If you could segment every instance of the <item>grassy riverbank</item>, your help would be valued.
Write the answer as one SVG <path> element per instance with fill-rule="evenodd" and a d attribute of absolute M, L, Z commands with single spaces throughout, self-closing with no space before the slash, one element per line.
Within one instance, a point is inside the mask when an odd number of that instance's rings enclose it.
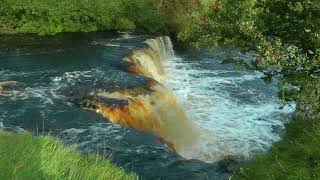
<path fill-rule="evenodd" d="M 319 146 L 320 142 L 320 126 L 313 127 L 312 123 L 302 119 L 295 119 L 290 123 L 286 127 L 287 132 L 284 138 L 281 142 L 276 143 L 268 153 L 257 157 L 249 164 L 241 167 L 237 176 L 233 179 L 245 179 L 249 180 L 256 179 L 262 180 L 267 179 L 292 180 L 297 179 L 303 180 L 320 179 L 320 150 Z"/>
<path fill-rule="evenodd" d="M 135 175 L 126 173 L 125 171 L 94 155 L 88 156 L 83 156 L 74 150 L 63 145 L 50 137 L 35 137 L 28 134 L 17 134 L 0 131 L 0 155 L 1 159 L 0 164 L 0 179 L 87 179 L 112 179 L 125 180 L 138 179 Z"/>

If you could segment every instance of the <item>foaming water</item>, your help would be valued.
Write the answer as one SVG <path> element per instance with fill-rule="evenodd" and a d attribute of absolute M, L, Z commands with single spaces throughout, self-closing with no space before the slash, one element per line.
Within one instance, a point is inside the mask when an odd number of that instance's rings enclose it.
<path fill-rule="evenodd" d="M 202 130 L 201 136 L 198 144 L 187 148 L 180 154 L 187 158 L 193 158 L 208 161 L 216 161 L 222 159 L 227 156 L 235 156 L 246 159 L 255 154 L 263 152 L 270 148 L 273 142 L 280 140 L 280 132 L 284 128 L 285 116 L 293 112 L 294 107 L 286 107 L 281 110 L 277 98 L 277 91 L 275 85 L 266 85 L 261 79 L 261 74 L 257 72 L 250 72 L 235 70 L 230 66 L 220 64 L 221 59 L 217 56 L 200 56 L 188 55 L 181 58 L 173 58 L 165 63 L 165 67 L 167 74 L 165 85 L 171 89 L 184 106 L 188 115 Z M 218 50 L 214 53 L 219 54 L 222 50 Z"/>
<path fill-rule="evenodd" d="M 173 46 L 171 39 L 167 36 L 162 36 L 164 37 L 159 37 L 154 39 L 150 39 L 146 40 L 146 42 L 154 51 L 158 52 L 159 56 L 161 60 L 165 60 L 174 57 L 174 53 Z"/>
<path fill-rule="evenodd" d="M 144 104 L 151 114 L 151 118 L 157 118 L 165 131 L 163 136 L 179 146 L 177 151 L 186 158 L 193 158 L 212 162 L 222 158 L 227 155 L 234 155 L 245 156 L 268 149 L 272 143 L 280 138 L 279 132 L 283 126 L 285 115 L 293 110 L 289 108 L 282 110 L 278 109 L 277 94 L 275 85 L 265 85 L 259 78 L 261 74 L 233 70 L 231 66 L 219 64 L 221 58 L 203 53 L 186 52 L 179 58 L 175 58 L 171 41 L 168 37 L 157 38 L 144 41 L 151 36 L 132 34 L 88 33 L 90 34 L 71 34 L 58 37 L 42 38 L 35 37 L 25 38 L 10 38 L 4 44 L 9 45 L 11 41 L 19 47 L 0 49 L 0 81 L 16 81 L 24 85 L 6 92 L 5 96 L 0 96 L 0 127 L 19 127 L 35 133 L 41 132 L 64 138 L 65 142 L 73 144 L 84 153 L 98 153 L 103 156 L 112 154 L 111 158 L 113 162 L 129 171 L 133 171 L 143 179 L 165 179 L 174 178 L 205 179 L 209 177 L 218 177 L 212 179 L 226 179 L 227 173 L 225 163 L 208 163 L 196 160 L 187 160 L 169 149 L 157 136 L 134 129 L 112 123 L 97 113 L 89 111 L 81 106 L 80 101 L 96 92 L 112 92 L 140 88 L 145 91 L 119 97 L 109 93 L 106 97 L 112 99 L 109 104 L 120 105 L 124 100 L 128 103 L 138 100 Z M 144 74 L 127 74 L 128 63 L 123 61 L 123 56 L 142 47 L 149 50 L 145 55 L 146 60 L 152 58 L 156 62 L 148 62 L 150 66 L 141 66 L 143 70 L 150 71 Z M 146 82 L 152 78 L 159 77 L 158 82 L 164 85 L 146 91 Z M 137 111 L 135 119 L 137 123 L 143 119 L 138 117 L 144 114 L 144 110 L 129 107 L 133 114 Z M 200 140 L 196 142 L 192 140 L 200 132 Z M 156 55 L 147 54 L 156 52 Z M 196 135 L 192 134 L 195 129 Z M 220 174 L 226 177 L 221 178 Z M 141 63 L 145 61 L 136 61 Z"/>
<path fill-rule="evenodd" d="M 132 128 L 153 134 L 158 137 L 173 150 L 179 152 L 186 147 L 193 145 L 198 139 L 198 131 L 188 118 L 187 118 L 183 109 L 177 102 L 175 96 L 160 84 L 157 83 L 152 85 L 149 90 L 139 88 L 131 89 L 127 89 L 123 91 L 107 92 L 103 92 L 95 95 L 94 99 L 89 97 L 84 103 L 84 106 L 92 109 L 107 118 L 113 123 Z M 115 100 L 122 103 L 115 105 L 111 102 Z"/>
<path fill-rule="evenodd" d="M 161 83 L 165 77 L 165 71 L 163 67 L 163 62 L 168 59 L 174 56 L 173 46 L 171 40 L 167 35 L 163 37 L 159 37 L 154 39 L 148 39 L 144 42 L 150 47 L 145 48 L 141 48 L 133 51 L 122 59 L 127 62 L 131 65 L 128 69 L 129 73 L 142 75 L 156 80 Z"/>
<path fill-rule="evenodd" d="M 113 123 L 151 133 L 158 137 L 173 150 L 180 152 L 185 148 L 195 144 L 198 138 L 197 128 L 187 117 L 184 110 L 176 100 L 175 96 L 162 85 L 161 83 L 165 77 L 165 72 L 163 66 L 164 61 L 170 58 L 174 57 L 173 45 L 169 37 L 161 37 L 153 39 L 149 39 L 145 41 L 148 47 L 134 50 L 122 59 L 129 64 L 127 72 L 145 77 L 152 78 L 145 83 L 146 87 L 140 87 L 131 89 L 127 88 L 123 90 L 119 89 L 110 91 L 93 92 L 82 101 L 82 106 L 98 113 L 108 119 Z M 113 103 L 118 101 L 118 104 Z"/>

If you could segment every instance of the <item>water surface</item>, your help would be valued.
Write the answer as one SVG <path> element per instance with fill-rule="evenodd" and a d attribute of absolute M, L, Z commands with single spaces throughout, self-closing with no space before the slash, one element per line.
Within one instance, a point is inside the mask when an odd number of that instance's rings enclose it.
<path fill-rule="evenodd" d="M 7 127 L 20 127 L 38 134 L 49 133 L 56 136 L 73 145 L 83 152 L 94 152 L 109 158 L 113 162 L 127 169 L 136 173 L 143 179 L 153 179 L 157 178 L 170 179 L 204 179 L 225 178 L 228 173 L 224 164 L 218 161 L 231 155 L 247 158 L 257 153 L 265 152 L 276 141 L 280 139 L 280 135 L 287 115 L 293 110 L 289 108 L 280 110 L 277 98 L 277 89 L 275 84 L 267 85 L 260 78 L 262 74 L 241 70 L 235 70 L 231 65 L 221 64 L 226 49 L 217 49 L 212 52 L 205 52 L 193 50 L 187 51 L 178 51 L 175 57 L 171 58 L 164 62 L 167 73 L 165 84 L 176 96 L 185 109 L 188 116 L 201 130 L 201 141 L 193 146 L 186 149 L 179 155 L 171 151 L 156 138 L 152 135 L 110 123 L 96 113 L 83 109 L 79 104 L 79 98 L 96 89 L 107 89 L 126 88 L 143 86 L 148 78 L 129 74 L 124 71 L 127 65 L 122 61 L 122 57 L 134 49 L 146 46 L 144 40 L 153 36 L 122 33 L 91 33 L 89 34 L 64 34 L 50 38 L 27 36 L 1 36 L 0 57 L 0 81 L 16 81 L 24 83 L 25 89 L 21 91 L 15 91 L 9 96 L 0 96 L 0 115 L 2 123 Z M 254 57 L 251 53 L 245 54 L 235 50 L 230 52 L 233 57 L 244 59 L 248 61 Z"/>

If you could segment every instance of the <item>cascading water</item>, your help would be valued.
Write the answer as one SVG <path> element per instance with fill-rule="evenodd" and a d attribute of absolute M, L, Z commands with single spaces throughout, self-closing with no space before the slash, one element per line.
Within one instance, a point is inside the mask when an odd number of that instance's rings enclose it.
<path fill-rule="evenodd" d="M 166 36 L 162 36 L 164 37 L 160 37 L 153 39 L 149 39 L 145 41 L 153 50 L 159 54 L 161 60 L 163 61 L 171 58 L 175 56 L 174 54 L 173 45 L 171 40 L 170 37 Z"/>
<path fill-rule="evenodd" d="M 227 179 L 230 169 L 225 161 L 213 162 L 229 155 L 246 156 L 268 149 L 274 141 L 278 140 L 286 116 L 292 109 L 279 110 L 276 97 L 277 92 L 275 84 L 265 85 L 259 78 L 260 74 L 244 71 L 236 71 L 231 66 L 219 63 L 222 59 L 219 55 L 224 49 L 217 50 L 213 53 L 192 51 L 176 52 L 178 56 L 174 55 L 173 47 L 169 37 L 155 38 L 143 35 L 110 33 L 70 33 L 47 38 L 25 35 L 0 38 L 1 43 L 9 47 L 0 48 L 0 82 L 4 82 L 0 90 L 0 128 L 19 130 L 23 128 L 36 134 L 49 133 L 60 138 L 65 142 L 73 145 L 83 153 L 97 153 L 129 171 L 133 171 L 142 179 L 217 179 Z M 231 55 L 235 57 L 240 56 L 244 59 L 251 59 L 250 54 L 246 56 L 236 52 Z M 176 149 L 179 154 L 171 150 Z M 200 160 L 186 160 L 191 158 Z"/>
<path fill-rule="evenodd" d="M 175 97 L 169 91 L 159 84 L 156 84 L 151 86 L 149 90 L 145 89 L 126 89 L 125 91 L 105 92 L 100 93 L 95 96 L 99 100 L 93 100 L 87 99 L 89 104 L 84 106 L 89 107 L 92 105 L 97 109 L 92 109 L 97 111 L 112 122 L 124 126 L 151 133 L 158 137 L 173 150 L 179 152 L 186 147 L 193 145 L 198 139 L 198 133 L 193 125 L 185 115 L 184 111 L 176 101 Z M 116 106 L 109 102 L 113 100 L 121 101 L 124 103 L 120 103 Z"/>
<path fill-rule="evenodd" d="M 258 72 L 243 72 L 231 69 L 225 70 L 219 70 L 219 62 L 215 61 L 217 57 L 192 60 L 180 58 L 175 55 L 170 37 L 159 37 L 159 38 L 145 40 L 149 47 L 135 50 L 123 59 L 131 64 L 128 72 L 152 78 L 170 88 L 178 98 L 179 104 L 173 95 L 162 86 L 156 85 L 161 89 L 152 87 L 151 91 L 146 89 L 133 90 L 133 93 L 123 93 L 118 92 L 99 94 L 108 99 L 126 100 L 126 105 L 118 107 L 111 106 L 106 103 L 95 103 L 101 113 L 112 122 L 154 134 L 163 139 L 165 143 L 184 157 L 190 159 L 197 159 L 210 162 L 217 161 L 229 156 L 234 156 L 245 159 L 255 153 L 267 150 L 273 142 L 281 139 L 275 129 L 282 129 L 284 123 L 281 116 L 292 112 L 293 108 L 289 108 L 281 110 L 276 99 L 269 100 L 268 96 L 276 96 L 275 91 L 271 94 L 268 89 L 256 89 L 254 85 L 259 84 L 263 87 L 263 83 Z M 242 58 L 250 59 L 250 55 Z M 185 107 L 180 107 L 180 102 Z M 133 67 L 137 70 L 132 72 Z"/>
<path fill-rule="evenodd" d="M 280 140 L 280 136 L 279 131 L 283 130 L 286 116 L 294 111 L 294 105 L 280 109 L 280 103 L 277 99 L 277 95 L 276 86 L 268 87 L 261 79 L 261 75 L 257 72 L 252 72 L 240 71 L 232 68 L 232 64 L 228 66 L 220 63 L 225 52 L 220 49 L 216 49 L 212 54 L 201 52 L 201 55 L 191 55 L 183 57 L 173 57 L 170 61 L 166 61 L 164 66 L 167 72 L 166 82 L 163 83 L 171 89 L 184 106 L 189 117 L 196 124 L 200 127 L 201 131 L 198 143 L 185 149 L 180 154 L 186 158 L 194 159 L 193 158 L 211 162 L 219 160 L 229 156 L 235 156 L 242 159 L 246 159 L 255 154 L 268 150 L 275 141 Z M 233 57 L 241 59 L 251 60 L 254 56 L 251 53 L 243 54 L 239 51 L 233 50 Z"/>
<path fill-rule="evenodd" d="M 128 55 L 124 57 L 124 61 L 128 62 L 130 65 L 128 72 L 155 79 L 158 81 L 151 80 L 147 83 L 145 88 L 137 88 L 121 90 L 117 90 L 113 92 L 95 92 L 93 96 L 85 98 L 82 105 L 101 114 L 112 122 L 124 126 L 151 133 L 157 136 L 170 147 L 175 151 L 180 152 L 184 149 L 196 143 L 198 139 L 198 134 L 197 129 L 187 117 L 183 109 L 179 104 L 173 94 L 160 84 L 165 73 L 163 68 L 162 63 L 169 58 L 174 57 L 174 53 L 171 41 L 169 37 L 160 37 L 156 39 L 148 39 L 146 42 L 150 47 L 134 50 Z M 115 105 L 109 101 L 123 102 Z M 134 67 L 135 71 L 132 70 Z"/>
<path fill-rule="evenodd" d="M 125 61 L 130 63 L 130 67 L 128 68 L 128 72 L 130 73 L 143 75 L 154 79 L 158 81 L 158 82 L 162 82 L 165 77 L 165 71 L 163 67 L 163 61 L 164 61 L 169 58 L 174 57 L 173 45 L 169 37 L 167 36 L 163 36 L 165 37 L 159 37 L 155 39 L 149 39 L 144 42 L 150 46 L 147 48 L 141 48 L 133 51 L 128 55 L 123 58 L 124 60 Z"/>

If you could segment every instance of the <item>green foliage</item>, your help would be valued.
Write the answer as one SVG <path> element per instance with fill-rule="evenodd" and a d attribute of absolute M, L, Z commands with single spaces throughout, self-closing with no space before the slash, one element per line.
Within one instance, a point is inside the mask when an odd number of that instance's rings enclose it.
<path fill-rule="evenodd" d="M 320 0 L 281 0 L 243 0 L 239 1 L 225 0 L 203 0 L 202 7 L 188 16 L 190 21 L 186 22 L 185 28 L 180 34 L 180 38 L 185 41 L 190 42 L 197 46 L 203 45 L 213 47 L 222 43 L 248 41 L 254 44 L 258 43 L 266 37 L 278 37 L 286 44 L 294 45 L 305 50 L 320 48 Z"/>
<path fill-rule="evenodd" d="M 248 41 L 253 37 L 256 36 L 256 29 L 255 24 L 257 13 L 255 7 L 254 9 L 256 0 L 245 0 L 241 1 L 227 0 L 215 0 L 213 1 L 205 1 L 202 6 L 201 10 L 195 12 L 190 15 L 189 18 L 190 19 L 187 23 L 184 30 L 179 34 L 181 40 L 190 42 L 197 47 L 202 46 L 202 45 L 207 46 L 214 47 L 222 43 L 239 42 L 239 40 Z"/>
<path fill-rule="evenodd" d="M 316 49 L 320 47 L 320 1 L 318 0 L 259 0 L 256 6 L 261 12 L 259 14 L 259 20 L 256 24 L 259 26 L 259 30 L 266 36 L 279 37 L 285 44 L 289 44 L 294 45 L 305 50 Z"/>
<path fill-rule="evenodd" d="M 131 30 L 138 28 L 152 32 L 156 32 L 160 30 L 162 26 L 161 19 L 156 10 L 150 7 L 146 0 L 73 0 L 69 0 L 65 1 L 61 0 L 47 0 L 45 3 L 41 0 L 17 0 L 13 1 L 9 0 L 2 0 L 0 3 L 0 21 L 7 27 L 15 30 L 19 32 L 36 33 L 43 35 L 50 35 L 62 32 L 83 32 L 109 30 Z"/>
<path fill-rule="evenodd" d="M 232 42 L 242 46 L 245 42 L 257 51 L 258 57 L 255 62 L 256 68 L 265 73 L 266 79 L 272 79 L 273 76 L 277 76 L 284 82 L 293 86 L 294 88 L 281 87 L 281 93 L 279 97 L 287 101 L 296 101 L 299 110 L 308 117 L 320 117 L 315 114 L 319 109 L 315 100 L 319 100 L 320 94 L 314 93 L 314 95 L 307 97 L 311 100 L 306 100 L 305 95 L 312 92 L 306 91 L 304 87 L 319 89 L 313 83 L 318 82 L 320 66 L 320 0 L 316 0 L 312 1 L 308 0 L 244 0 L 240 1 L 226 0 L 203 0 L 201 10 L 196 11 L 189 16 L 190 20 L 186 24 L 184 29 L 179 36 L 184 41 L 191 42 L 195 47 L 205 46 L 214 47 L 218 45 Z"/>
<path fill-rule="evenodd" d="M 200 6 L 200 4 L 198 0 L 149 0 L 152 5 L 156 8 L 158 12 L 161 16 L 162 20 L 164 26 L 162 31 L 168 34 L 172 34 L 174 36 L 180 32 L 183 28 L 185 24 L 186 21 L 188 21 L 188 14 L 193 12 L 195 10 Z"/>
<path fill-rule="evenodd" d="M 88 156 L 84 156 L 70 148 L 67 148 L 52 138 L 50 137 L 34 137 L 28 134 L 16 134 L 0 131 L 0 153 L 1 157 L 0 166 L 0 179 L 66 179 L 85 180 L 90 179 L 94 180 L 99 179 L 103 180 L 108 179 L 138 179 L 136 176 L 127 174 L 121 169 L 112 165 L 107 161 L 93 155 Z"/>
<path fill-rule="evenodd" d="M 320 78 L 319 74 L 320 62 L 320 48 L 314 51 L 310 50 L 308 52 L 304 52 L 301 48 L 293 45 L 285 45 L 278 39 L 271 42 L 265 41 L 260 45 L 258 47 L 258 52 L 260 56 L 257 58 L 256 63 L 258 68 L 267 75 L 271 74 L 271 76 L 277 76 L 281 78 L 283 83 L 279 84 L 280 92 L 280 97 L 284 102 L 295 101 L 297 105 L 297 111 L 304 114 L 309 119 L 313 121 L 320 121 Z M 294 87 L 288 88 L 286 84 L 293 86 Z M 312 51 L 312 54 L 309 52 Z"/>

